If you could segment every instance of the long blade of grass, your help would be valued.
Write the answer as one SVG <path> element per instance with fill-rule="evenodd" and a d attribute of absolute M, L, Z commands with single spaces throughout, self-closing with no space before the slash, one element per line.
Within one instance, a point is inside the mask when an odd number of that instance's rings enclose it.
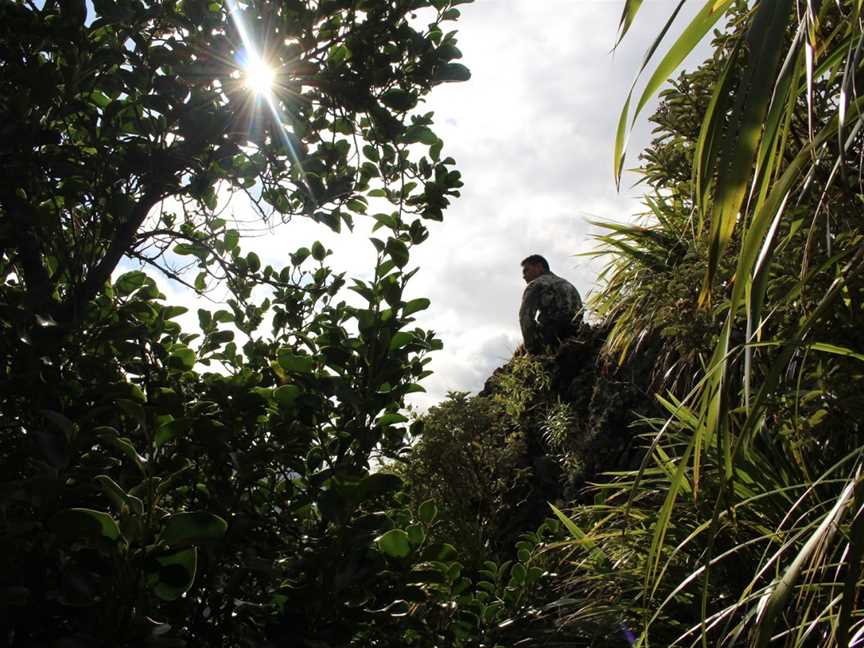
<path fill-rule="evenodd" d="M 782 124 L 790 110 L 794 110 L 794 106 L 789 106 L 789 95 L 797 79 L 801 61 L 801 45 L 803 38 L 803 29 L 799 26 L 780 71 L 771 98 L 767 116 L 765 121 L 764 134 L 760 142 L 756 160 L 753 188 L 760 187 L 759 197 L 763 202 L 771 185 L 770 180 L 773 168 L 772 162 L 782 159 L 783 149 L 778 148 L 777 139 Z"/>
<path fill-rule="evenodd" d="M 606 555 L 586 533 L 558 508 L 549 502 L 549 505 L 555 515 L 561 522 L 571 535 L 588 549 L 591 556 L 599 566 L 607 568 L 612 564 Z"/>
<path fill-rule="evenodd" d="M 708 0 L 699 13 L 695 16 L 660 62 L 644 88 L 636 107 L 632 120 L 634 121 L 646 104 L 661 86 L 670 76 L 723 15 L 732 3 L 732 0 Z"/>
<path fill-rule="evenodd" d="M 763 258 L 767 264 L 773 252 L 773 247 L 763 251 L 763 245 L 766 234 L 777 213 L 782 207 L 796 182 L 815 151 L 819 150 L 823 143 L 836 134 L 837 120 L 836 115 L 817 136 L 811 144 L 805 145 L 792 161 L 788 163 L 782 176 L 776 180 L 762 207 L 756 212 L 745 234 L 738 257 L 736 276 L 740 279 L 735 282 L 730 300 L 730 313 L 734 317 L 738 307 L 742 302 L 746 288 L 751 285 L 744 278 L 752 275 L 758 259 Z M 851 108 L 860 109 L 864 104 L 864 97 L 852 103 Z M 750 299 L 762 299 L 763 295 L 752 295 Z"/>
<path fill-rule="evenodd" d="M 658 514 L 654 527 L 651 544 L 646 559 L 647 567 L 645 575 L 645 587 L 646 595 L 650 599 L 659 583 L 654 579 L 658 571 L 662 554 L 662 550 L 669 527 L 674 506 L 685 479 L 690 457 L 693 451 L 695 443 L 695 435 L 694 435 L 680 458 L 674 475 L 668 486 L 666 498 Z M 654 587 L 650 586 L 653 581 Z"/>
<path fill-rule="evenodd" d="M 726 460 L 734 462 L 744 446 L 745 440 L 749 440 L 750 432 L 761 419 L 761 413 L 767 394 L 772 393 L 783 368 L 787 366 L 792 353 L 800 346 L 801 340 L 810 328 L 830 307 L 839 292 L 839 286 L 844 283 L 839 277 L 812 314 L 769 369 L 767 377 L 741 430 Z M 724 496 L 722 492 L 716 499 L 711 521 L 708 546 L 704 554 L 706 568 L 712 559 L 714 542 L 717 536 L 722 515 Z M 706 570 L 702 596 L 702 617 L 706 618 L 709 591 L 708 584 L 708 574 Z M 864 252 L 863 247 L 848 266 L 847 270 L 859 269 Z M 856 455 L 858 450 L 836 465 L 835 468 L 850 458 Z M 706 639 L 703 634 L 703 646 Z"/>
<path fill-rule="evenodd" d="M 665 436 L 675 417 L 671 415 L 664 423 L 660 430 L 653 436 L 651 444 L 646 453 L 635 476 L 633 485 L 625 509 L 625 515 L 629 512 L 637 492 L 637 487 L 646 471 L 650 460 L 656 448 Z M 698 397 L 704 392 L 713 372 L 717 370 L 720 363 L 718 362 L 706 368 L 705 374 L 689 392 L 681 402 L 682 408 L 689 402 L 693 401 L 706 400 Z M 733 352 L 731 352 L 721 359 L 724 363 L 728 361 L 728 356 Z"/>
<path fill-rule="evenodd" d="M 601 237 L 596 239 L 605 243 L 611 248 L 615 248 L 625 257 L 638 262 L 650 269 L 656 269 L 661 265 L 661 261 L 653 258 L 649 255 L 628 244 L 623 241 L 610 237 Z"/>
<path fill-rule="evenodd" d="M 857 353 L 847 347 L 843 347 L 826 343 L 812 343 L 808 345 L 809 349 L 856 359 L 864 362 L 864 354 Z"/>
<path fill-rule="evenodd" d="M 746 337 L 747 345 L 745 349 L 745 362 L 743 380 L 745 407 L 749 412 L 751 388 L 753 347 L 752 343 L 756 341 L 761 330 L 762 295 L 766 292 L 769 275 L 770 265 L 767 261 L 769 252 L 774 244 L 785 205 L 785 201 L 778 210 L 764 242 L 752 281 L 752 286 L 748 292 L 747 327 Z"/>
<path fill-rule="evenodd" d="M 756 648 L 764 648 L 770 641 L 778 618 L 792 594 L 795 586 L 801 575 L 804 565 L 819 546 L 830 542 L 837 531 L 839 523 L 854 489 L 854 482 L 846 486 L 830 511 L 810 537 L 781 577 L 760 602 L 760 613 L 757 619 L 757 630 L 754 644 Z"/>
<path fill-rule="evenodd" d="M 638 11 L 642 4 L 643 0 L 625 0 L 625 4 L 619 24 L 619 33 L 615 46 L 616 48 L 626 34 L 633 22 Z"/>
<path fill-rule="evenodd" d="M 686 575 L 665 598 L 662 603 L 658 606 L 649 622 L 649 626 L 654 623 L 669 604 L 675 602 L 675 597 L 709 568 L 720 564 L 724 560 L 740 552 L 744 553 L 754 545 L 772 540 L 773 534 L 769 533 L 750 538 L 714 557 L 707 566 L 703 565 Z M 698 532 L 705 530 L 711 522 L 705 522 L 697 528 L 695 533 L 688 537 L 688 541 Z M 694 629 L 685 634 L 690 634 L 700 626 L 695 626 Z"/>
<path fill-rule="evenodd" d="M 808 530 L 818 525 L 815 521 L 802 528 L 796 527 L 793 518 L 806 519 L 819 515 L 825 508 L 820 499 L 812 508 L 802 510 L 802 505 L 824 488 L 849 483 L 846 478 L 831 478 L 835 473 L 847 470 L 848 463 L 859 461 L 862 453 L 856 449 L 835 463 L 811 482 L 801 482 L 774 492 L 784 494 L 796 490 L 804 490 L 794 501 L 790 500 L 784 505 L 782 520 L 766 533 L 776 539 L 782 534 L 788 537 L 781 548 L 769 555 L 769 550 L 773 543 L 769 543 L 749 583 L 742 591 L 733 607 L 743 609 L 755 598 L 760 598 L 768 591 L 770 586 L 759 586 L 763 581 L 763 577 L 775 564 L 779 564 L 784 554 L 791 548 L 795 547 L 801 538 L 806 537 Z M 734 644 L 737 636 L 744 631 L 746 623 L 740 622 L 731 630 L 727 627 L 723 634 L 731 636 Z M 734 508 L 743 508 L 748 503 L 740 502 Z M 755 605 L 748 615 L 754 614 L 758 611 Z M 789 477 L 784 477 L 779 480 L 788 484 Z M 760 499 L 768 493 L 763 493 L 753 499 Z M 724 513 L 720 511 L 718 516 L 722 517 Z"/>
<path fill-rule="evenodd" d="M 732 74 L 738 64 L 738 53 L 743 39 L 739 38 L 736 43 L 722 72 L 715 84 L 715 88 L 705 112 L 695 146 L 694 159 L 694 185 L 700 232 L 706 219 L 705 214 L 708 201 L 708 193 L 721 137 L 722 128 L 732 96 L 731 87 L 736 75 Z"/>
<path fill-rule="evenodd" d="M 802 345 L 804 339 L 810 331 L 834 305 L 843 288 L 847 283 L 847 279 L 861 273 L 864 260 L 864 247 L 862 247 L 846 265 L 839 271 L 839 275 L 832 283 L 811 313 L 785 343 L 782 350 L 766 372 L 761 386 L 754 400 L 752 408 L 742 426 L 736 446 L 740 447 L 743 443 L 751 441 L 753 432 L 756 429 L 768 397 L 776 387 L 792 356 Z"/>
<path fill-rule="evenodd" d="M 767 266 L 774 251 L 772 244 L 764 245 L 767 231 L 783 208 L 791 190 L 805 163 L 811 159 L 811 154 L 836 133 L 838 118 L 836 117 L 820 132 L 812 143 L 804 147 L 788 166 L 785 172 L 775 183 L 764 205 L 759 209 L 745 235 L 738 258 L 737 277 L 748 277 L 755 266 Z M 767 391 L 773 388 L 792 354 L 798 348 L 806 333 L 816 320 L 817 310 L 820 315 L 835 299 L 844 283 L 836 280 L 828 292 L 824 295 L 816 309 L 799 329 L 784 351 L 768 372 L 757 396 L 760 407 L 754 404 L 744 425 L 747 435 L 742 432 L 741 439 L 746 438 L 756 426 Z M 726 324 L 732 323 L 746 289 L 750 302 L 761 306 L 768 281 L 747 282 L 738 280 L 734 285 Z M 858 271 L 856 259 L 861 256 L 860 251 L 840 275 Z M 761 313 L 748 304 L 748 316 L 757 322 Z M 864 99 L 859 99 L 852 105 L 859 107 Z"/>
<path fill-rule="evenodd" d="M 712 211 L 708 266 L 700 297 L 700 304 L 710 304 L 711 291 L 721 257 L 731 239 L 746 193 L 774 85 L 773 80 L 779 64 L 785 32 L 793 6 L 792 0 L 761 1 L 756 7 L 754 17 L 746 38 L 747 65 L 736 94 L 736 100 L 719 160 L 714 202 Z"/>
<path fill-rule="evenodd" d="M 631 87 L 618 121 L 614 151 L 614 174 L 616 186 L 620 186 L 620 182 L 625 156 L 626 141 L 629 130 L 645 105 L 655 93 L 732 4 L 732 0 L 708 0 L 703 8 L 685 29 L 661 61 L 642 92 L 632 119 L 628 113 L 637 81 L 648 64 L 683 5 L 683 0 L 678 5 L 648 51 L 636 79 Z"/>
<path fill-rule="evenodd" d="M 839 96 L 838 103 L 838 130 L 837 137 L 840 153 L 840 161 L 842 164 L 845 149 L 844 145 L 844 127 L 846 119 L 846 109 L 850 92 L 855 92 L 854 83 L 854 73 L 857 68 L 864 44 L 864 34 L 860 34 L 857 44 L 853 49 L 853 41 L 849 38 L 848 50 L 852 55 L 847 54 Z M 845 174 L 845 165 L 841 164 L 841 173 Z"/>
<path fill-rule="evenodd" d="M 858 479 L 855 488 L 855 496 L 854 505 L 857 512 L 852 523 L 850 546 L 840 612 L 837 625 L 837 646 L 844 646 L 850 645 L 849 638 L 853 610 L 856 604 L 857 593 L 858 589 L 857 584 L 861 571 L 861 563 L 864 556 L 864 481 Z"/>
<path fill-rule="evenodd" d="M 795 95 L 791 90 L 797 82 L 799 66 L 792 63 L 801 59 L 801 49 L 800 45 L 804 32 L 799 28 L 781 71 L 779 80 L 775 88 L 765 125 L 765 133 L 760 143 L 756 165 L 757 178 L 754 182 L 754 188 L 759 187 L 754 213 L 760 213 L 772 187 L 776 171 L 782 166 L 788 135 L 788 130 L 795 104 Z M 748 342 L 751 341 L 750 333 L 760 328 L 759 319 L 762 307 L 761 297 L 765 291 L 769 273 L 770 264 L 762 261 L 767 258 L 766 252 L 773 246 L 773 237 L 785 204 L 785 200 L 779 207 L 770 231 L 764 243 L 753 277 L 754 287 L 748 297 Z M 745 375 L 745 395 L 749 405 L 750 360 L 751 353 L 748 347 Z"/>
<path fill-rule="evenodd" d="M 627 125 L 629 114 L 629 108 L 632 97 L 633 88 L 631 87 L 619 118 L 616 130 L 616 136 L 613 157 L 613 173 L 616 185 L 616 189 L 620 189 L 620 184 L 625 158 L 626 143 L 628 132 Z"/>
<path fill-rule="evenodd" d="M 807 487 L 803 483 L 789 486 L 778 487 L 752 495 L 735 504 L 727 511 L 720 511 L 720 517 L 734 517 L 738 510 L 746 511 L 748 507 L 763 499 L 780 496 L 784 501 L 788 501 L 787 494 Z M 686 583 L 691 581 L 706 569 L 720 562 L 726 557 L 744 549 L 750 545 L 772 540 L 776 540 L 777 530 L 765 528 L 760 535 L 751 538 L 712 558 L 708 565 L 704 565 L 686 577 Z M 675 547 L 667 559 L 658 577 L 658 581 L 662 579 L 667 571 L 673 563 L 675 558 L 683 548 L 709 528 L 712 524 L 712 520 L 707 520 L 696 527 L 679 545 Z M 663 608 L 674 599 L 674 593 L 668 595 L 655 612 L 652 622 L 659 616 Z M 742 593 L 742 601 L 751 595 L 749 590 L 755 583 L 755 579 Z M 676 587 L 675 593 L 683 588 L 683 583 Z"/>

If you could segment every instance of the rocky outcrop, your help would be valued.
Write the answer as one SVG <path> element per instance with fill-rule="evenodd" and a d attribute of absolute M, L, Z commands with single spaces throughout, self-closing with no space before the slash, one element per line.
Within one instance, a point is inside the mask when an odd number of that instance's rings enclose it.
<path fill-rule="evenodd" d="M 585 486 L 601 477 L 602 473 L 638 468 L 643 455 L 640 433 L 648 431 L 638 421 L 660 413 L 650 387 L 655 354 L 651 349 L 645 350 L 622 366 L 611 363 L 601 354 L 606 334 L 605 328 L 585 323 L 575 337 L 564 340 L 558 348 L 542 355 L 515 356 L 491 375 L 479 395 L 512 404 L 522 387 L 524 403 L 515 413 L 528 441 L 526 463 L 533 468 L 536 485 L 548 500 L 563 500 L 573 504 L 586 498 Z M 536 377 L 541 371 L 547 380 L 540 380 Z"/>

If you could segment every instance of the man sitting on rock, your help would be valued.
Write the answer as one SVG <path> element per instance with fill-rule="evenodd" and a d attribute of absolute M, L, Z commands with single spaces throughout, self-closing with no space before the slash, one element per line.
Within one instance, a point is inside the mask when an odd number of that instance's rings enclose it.
<path fill-rule="evenodd" d="M 519 316 L 524 343 L 524 350 L 534 354 L 541 353 L 549 347 L 557 347 L 562 339 L 575 335 L 581 323 L 583 310 L 580 295 L 571 283 L 551 272 L 547 261 L 542 255 L 534 254 L 521 261 L 523 278 L 528 284 L 524 291 Z"/>

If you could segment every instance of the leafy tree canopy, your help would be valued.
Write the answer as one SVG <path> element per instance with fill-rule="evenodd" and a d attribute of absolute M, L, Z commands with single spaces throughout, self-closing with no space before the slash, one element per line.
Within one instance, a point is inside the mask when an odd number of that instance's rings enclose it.
<path fill-rule="evenodd" d="M 0 580 L 5 638 L 12 645 L 225 645 L 376 645 L 400 641 L 406 629 L 395 625 L 408 578 L 387 569 L 393 548 L 380 540 L 396 525 L 386 514 L 400 479 L 369 469 L 376 455 L 396 455 L 405 446 L 404 398 L 427 373 L 425 354 L 441 345 L 433 333 L 409 326 L 428 299 L 403 299 L 410 249 L 427 238 L 425 219 L 437 220 L 462 183 L 420 103 L 435 84 L 469 78 L 448 23 L 458 17 L 457 1 L 185 2 L 0 2 L 0 158 L 5 176 L 0 191 L 0 461 L 3 522 Z M 233 194 L 244 194 L 265 222 L 307 217 L 338 231 L 360 217 L 375 218 L 377 262 L 363 281 L 333 271 L 320 241 L 290 248 L 284 269 L 265 265 L 254 252 L 242 253 L 243 227 L 222 205 Z M 153 278 L 141 270 L 116 274 L 122 259 L 136 260 L 202 293 L 217 284 L 229 287 L 231 296 L 221 308 L 198 310 L 196 330 L 176 322 L 186 309 L 166 304 Z M 273 89 L 252 92 L 248 64 L 260 59 L 273 68 Z M 414 592 L 440 605 L 427 587 Z M 357 294 L 349 306 L 344 294 L 346 284 Z M 419 622 L 416 639 L 434 631 Z M 176 270 L 185 259 L 194 276 Z"/>
<path fill-rule="evenodd" d="M 125 254 L 164 267 L 163 254 L 176 241 L 183 245 L 175 252 L 197 256 L 204 272 L 231 277 L 260 272 L 255 263 L 236 263 L 236 232 L 214 214 L 221 191 L 246 191 L 264 217 L 308 216 L 337 229 L 367 211 L 370 188 L 399 205 L 400 221 L 411 215 L 439 220 L 459 177 L 440 156 L 441 142 L 430 129 L 431 115 L 405 116 L 436 83 L 467 79 L 453 32 L 445 33 L 446 21 L 459 15 L 452 2 L 409 0 L 394 2 L 208 2 L 193 0 L 180 3 L 96 2 L 89 14 L 84 2 L 2 3 L 0 40 L 3 44 L 2 107 L 3 123 L 0 156 L 6 174 L 0 199 L 4 217 L 0 237 L 4 272 L 16 274 L 27 306 L 61 323 L 78 320 Z M 260 59 L 274 70 L 273 92 L 255 93 L 247 86 L 248 65 Z M 409 161 L 410 144 L 425 146 L 428 156 Z M 404 266 L 402 246 L 393 243 L 389 253 Z M 411 232 L 415 240 L 426 234 L 419 222 Z M 259 278 L 278 282 L 265 268 Z M 423 24 L 416 10 L 434 21 Z"/>

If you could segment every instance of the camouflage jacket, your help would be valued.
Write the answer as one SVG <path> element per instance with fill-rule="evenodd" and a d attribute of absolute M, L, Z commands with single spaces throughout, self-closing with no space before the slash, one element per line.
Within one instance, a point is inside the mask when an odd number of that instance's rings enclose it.
<path fill-rule="evenodd" d="M 519 317 L 525 348 L 531 352 L 540 352 L 545 345 L 553 344 L 556 340 L 571 334 L 582 317 L 582 301 L 576 288 L 568 281 L 548 271 L 530 282 L 525 288 L 519 313 Z"/>

